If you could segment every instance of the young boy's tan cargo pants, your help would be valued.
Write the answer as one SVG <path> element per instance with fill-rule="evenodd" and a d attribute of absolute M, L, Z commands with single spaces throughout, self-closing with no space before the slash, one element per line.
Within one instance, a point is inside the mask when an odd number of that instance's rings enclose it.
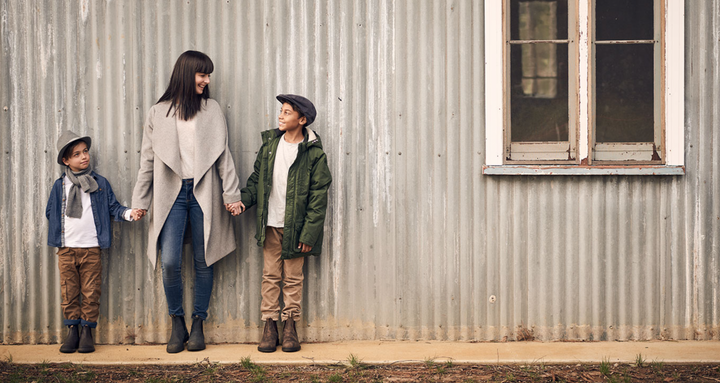
<path fill-rule="evenodd" d="M 73 248 L 66 247 L 58 249 L 58 261 L 60 273 L 61 293 L 62 300 L 61 307 L 66 320 L 80 320 L 96 323 L 99 316 L 99 308 L 101 289 L 101 253 L 99 247 L 87 248 Z M 82 302 L 79 301 L 82 294 Z"/>

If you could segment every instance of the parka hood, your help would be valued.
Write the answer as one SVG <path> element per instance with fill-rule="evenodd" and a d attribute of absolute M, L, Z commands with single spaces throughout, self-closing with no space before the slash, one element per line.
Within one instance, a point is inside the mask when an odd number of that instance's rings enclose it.
<path fill-rule="evenodd" d="M 322 141 L 320 137 L 314 130 L 307 128 L 303 128 L 304 138 L 300 145 L 298 149 L 302 151 L 306 150 L 312 147 L 317 147 L 323 149 Z M 262 137 L 263 143 L 267 143 L 271 140 L 278 137 L 283 135 L 285 133 L 277 128 L 275 129 L 268 130 L 261 133 Z"/>

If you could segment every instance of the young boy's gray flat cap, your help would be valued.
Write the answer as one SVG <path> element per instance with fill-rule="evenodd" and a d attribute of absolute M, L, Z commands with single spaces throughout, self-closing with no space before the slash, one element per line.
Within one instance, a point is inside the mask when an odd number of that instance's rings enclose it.
<path fill-rule="evenodd" d="M 312 102 L 306 98 L 298 95 L 290 94 L 281 94 L 276 96 L 277 100 L 282 103 L 289 103 L 294 105 L 298 108 L 300 113 L 305 116 L 307 121 L 305 127 L 311 125 L 314 120 L 316 116 L 316 110 Z"/>
<path fill-rule="evenodd" d="M 69 130 L 67 130 L 62 133 L 58 139 L 57 144 L 58 152 L 57 161 L 59 165 L 64 165 L 63 161 L 62 161 L 65 150 L 72 144 L 79 140 L 84 141 L 90 150 L 91 144 L 91 137 L 87 136 L 80 137 L 75 133 Z"/>

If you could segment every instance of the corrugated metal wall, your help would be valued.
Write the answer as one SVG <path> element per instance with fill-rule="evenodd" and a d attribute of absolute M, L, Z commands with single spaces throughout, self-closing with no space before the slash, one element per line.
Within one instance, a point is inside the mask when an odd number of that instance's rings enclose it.
<path fill-rule="evenodd" d="M 239 177 L 246 180 L 260 142 L 259 131 L 275 126 L 278 105 L 273 96 L 282 92 L 301 93 L 314 100 L 320 115 L 313 126 L 322 137 L 334 177 L 330 195 L 324 255 L 307 260 L 302 340 L 376 339 L 512 340 L 526 328 L 538 339 L 720 339 L 720 176 L 718 130 L 720 123 L 720 0 L 686 1 L 686 175 L 682 177 L 621 176 L 593 177 L 498 177 L 481 175 L 484 158 L 483 2 L 478 0 L 432 1 L 279 1 L 40 1 L 0 0 L 0 170 L 6 180 L 0 184 L 0 334 L 3 343 L 56 343 L 63 334 L 56 255 L 45 245 L 47 225 L 44 210 L 50 187 L 61 171 L 54 161 L 58 132 L 68 128 L 93 136 L 94 167 L 109 178 L 120 201 L 128 205 L 138 166 L 144 115 L 166 87 L 174 60 L 187 48 L 207 52 L 216 64 L 210 92 L 225 109 Z M 166 342 L 169 324 L 159 269 L 154 271 L 145 256 L 147 220 L 113 225 L 113 248 L 104 254 L 103 291 L 97 339 L 100 343 Z M 254 240 L 253 210 L 235 220 L 240 249 L 218 263 L 207 334 L 211 342 L 250 342 L 259 340 L 261 253 Z M 191 281 L 190 261 L 184 275 Z"/>

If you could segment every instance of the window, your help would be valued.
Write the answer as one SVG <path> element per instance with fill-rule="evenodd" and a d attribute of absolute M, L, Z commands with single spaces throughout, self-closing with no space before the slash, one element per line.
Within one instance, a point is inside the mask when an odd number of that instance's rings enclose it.
<path fill-rule="evenodd" d="M 486 174 L 684 174 L 683 123 L 684 113 L 684 6 L 682 0 L 499 0 L 485 2 L 486 86 Z"/>

